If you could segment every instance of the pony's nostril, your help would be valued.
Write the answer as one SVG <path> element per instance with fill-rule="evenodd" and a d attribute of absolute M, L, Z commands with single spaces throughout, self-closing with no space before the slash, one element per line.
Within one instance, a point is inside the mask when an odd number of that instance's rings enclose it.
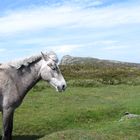
<path fill-rule="evenodd" d="M 63 86 L 62 84 L 62 88 L 64 91 L 66 86 L 64 84 Z"/>
<path fill-rule="evenodd" d="M 64 84 L 60 86 L 57 86 L 57 91 L 61 92 L 64 91 L 65 91 L 66 87 L 66 85 Z"/>

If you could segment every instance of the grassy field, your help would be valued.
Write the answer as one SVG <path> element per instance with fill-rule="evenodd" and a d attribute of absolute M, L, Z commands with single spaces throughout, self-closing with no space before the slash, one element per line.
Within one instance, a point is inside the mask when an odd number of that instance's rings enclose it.
<path fill-rule="evenodd" d="M 68 82 L 69 86 L 90 87 L 99 87 L 103 85 L 117 85 L 121 84 L 132 85 L 140 85 L 140 68 L 138 67 L 120 66 L 116 66 L 100 65 L 94 64 L 92 65 L 72 65 L 60 66 L 62 72 L 64 76 Z"/>
<path fill-rule="evenodd" d="M 121 122 L 119 121 L 122 116 L 124 112 L 128 111 L 136 114 L 140 114 L 140 86 L 120 85 L 113 86 L 91 87 L 70 87 L 63 93 L 57 93 L 54 89 L 47 87 L 47 89 L 42 81 L 25 97 L 23 104 L 17 110 L 15 114 L 14 123 L 14 129 L 13 133 L 14 137 L 14 140 L 140 140 L 140 119 L 127 119 Z"/>

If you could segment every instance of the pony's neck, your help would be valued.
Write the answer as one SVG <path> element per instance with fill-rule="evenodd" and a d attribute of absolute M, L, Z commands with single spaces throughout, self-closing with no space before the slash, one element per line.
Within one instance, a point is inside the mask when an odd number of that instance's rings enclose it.
<path fill-rule="evenodd" d="M 21 71 L 20 74 L 22 75 L 20 75 L 22 83 L 23 90 L 22 91 L 22 96 L 25 96 L 28 91 L 41 79 L 40 73 L 41 63 L 42 60 L 39 60 L 39 61 L 29 65 L 28 67 L 25 67 L 20 70 Z"/>

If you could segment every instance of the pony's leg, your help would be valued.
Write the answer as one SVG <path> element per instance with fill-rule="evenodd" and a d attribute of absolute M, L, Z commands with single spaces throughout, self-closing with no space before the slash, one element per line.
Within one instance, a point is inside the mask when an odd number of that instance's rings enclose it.
<path fill-rule="evenodd" d="M 10 108 L 8 109 L 4 109 L 2 113 L 3 117 L 2 115 L 3 119 L 3 135 L 2 140 L 12 140 L 12 134 L 13 124 L 13 120 L 14 110 Z"/>

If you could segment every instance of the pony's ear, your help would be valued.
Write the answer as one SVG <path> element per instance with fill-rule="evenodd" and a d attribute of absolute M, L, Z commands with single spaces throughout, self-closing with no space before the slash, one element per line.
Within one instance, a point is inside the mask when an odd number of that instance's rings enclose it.
<path fill-rule="evenodd" d="M 48 57 L 42 52 L 41 51 L 42 57 L 45 61 L 46 61 Z"/>
<path fill-rule="evenodd" d="M 44 56 L 43 52 L 41 52 L 42 57 L 45 61 L 45 54 Z"/>

